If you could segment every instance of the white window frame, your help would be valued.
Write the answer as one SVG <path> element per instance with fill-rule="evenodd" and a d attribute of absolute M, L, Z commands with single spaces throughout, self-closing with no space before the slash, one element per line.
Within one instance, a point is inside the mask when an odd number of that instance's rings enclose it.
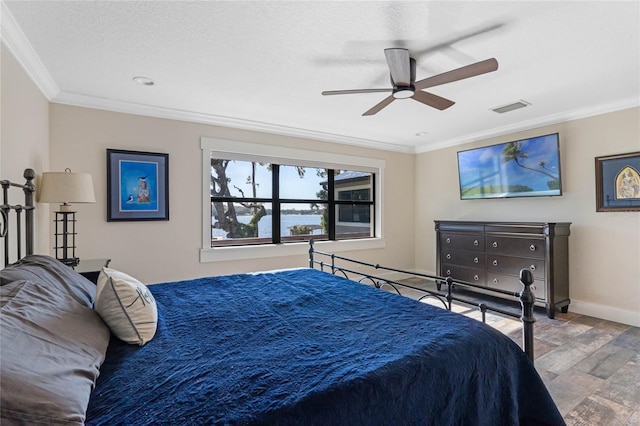
<path fill-rule="evenodd" d="M 375 174 L 375 237 L 360 239 L 329 241 L 317 241 L 316 245 L 319 250 L 334 252 L 375 249 L 385 247 L 383 223 L 383 190 L 382 185 L 385 166 L 385 161 L 377 159 L 269 145 L 243 142 L 201 136 L 202 164 L 202 245 L 200 251 L 200 263 L 300 255 L 308 252 L 308 242 L 256 245 L 211 247 L 211 196 L 210 192 L 211 172 L 210 158 L 220 158 L 233 160 L 252 161 L 280 164 L 292 164 L 299 166 L 370 172 Z"/>

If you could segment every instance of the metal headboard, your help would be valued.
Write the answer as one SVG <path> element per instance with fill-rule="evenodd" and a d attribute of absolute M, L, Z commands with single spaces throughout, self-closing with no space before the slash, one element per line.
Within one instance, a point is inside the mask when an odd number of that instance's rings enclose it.
<path fill-rule="evenodd" d="M 8 180 L 0 180 L 3 194 L 2 203 L 0 206 L 0 238 L 2 238 L 4 243 L 4 266 L 9 264 L 10 235 L 14 238 L 17 250 L 17 260 L 22 259 L 22 236 L 24 232 L 26 255 L 33 254 L 34 250 L 34 213 L 35 207 L 34 196 L 36 188 L 33 182 L 36 176 L 35 170 L 28 168 L 24 172 L 23 176 L 27 181 L 23 184 L 14 183 Z M 21 188 L 24 193 L 24 205 L 18 204 L 13 205 L 9 204 L 9 187 L 14 187 Z M 15 228 L 11 229 L 12 217 L 15 217 Z M 23 228 L 22 221 L 23 212 L 25 217 L 25 223 Z M 15 239 L 13 236 L 12 232 L 15 232 Z"/>

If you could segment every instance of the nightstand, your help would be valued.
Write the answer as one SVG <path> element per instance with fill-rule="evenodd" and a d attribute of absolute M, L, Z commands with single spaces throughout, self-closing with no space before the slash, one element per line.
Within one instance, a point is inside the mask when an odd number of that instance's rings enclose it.
<path fill-rule="evenodd" d="M 99 274 L 103 267 L 108 267 L 111 259 L 81 259 L 78 265 L 74 267 L 74 270 L 79 273 L 92 282 L 96 285 Z"/>

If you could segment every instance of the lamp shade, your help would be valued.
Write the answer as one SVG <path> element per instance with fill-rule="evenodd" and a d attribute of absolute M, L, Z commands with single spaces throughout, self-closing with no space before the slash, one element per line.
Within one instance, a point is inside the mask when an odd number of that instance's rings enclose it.
<path fill-rule="evenodd" d="M 40 183 L 39 202 L 48 203 L 95 203 L 95 198 L 91 174 L 82 173 L 73 173 L 69 171 L 65 172 L 44 172 Z"/>

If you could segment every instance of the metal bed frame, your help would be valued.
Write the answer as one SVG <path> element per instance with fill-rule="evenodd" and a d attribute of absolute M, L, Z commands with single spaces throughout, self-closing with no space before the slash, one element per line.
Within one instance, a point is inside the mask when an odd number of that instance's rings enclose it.
<path fill-rule="evenodd" d="M 410 289 L 424 294 L 418 300 L 423 300 L 427 298 L 434 298 L 440 301 L 445 309 L 451 310 L 453 301 L 476 307 L 482 312 L 482 321 L 486 323 L 486 311 L 492 311 L 504 315 L 520 319 L 523 326 L 523 349 L 533 364 L 534 361 L 534 344 L 533 325 L 535 321 L 533 313 L 535 296 L 531 288 L 533 277 L 529 269 L 521 269 L 520 274 L 520 280 L 524 289 L 519 293 L 496 289 L 490 289 L 468 282 L 457 280 L 449 276 L 447 277 L 411 272 L 356 260 L 315 249 L 313 239 L 309 239 L 309 267 L 314 269 L 318 266 L 320 270 L 341 275 L 348 279 L 362 283 L 371 283 L 375 288 L 391 287 L 398 295 L 402 295 L 399 288 Z M 510 295 L 519 298 L 521 305 L 521 313 L 516 313 L 494 306 L 490 306 L 483 302 L 479 303 L 453 294 L 453 288 L 467 289 L 473 291 L 474 288 L 481 289 L 485 292 Z M 345 266 L 350 264 L 363 266 L 381 271 L 400 273 L 404 275 L 434 282 L 439 286 L 446 285 L 446 292 L 433 291 L 414 286 L 406 282 L 395 281 Z M 316 256 L 329 261 L 318 260 Z M 338 266 L 336 262 L 341 260 L 342 264 Z"/>
<path fill-rule="evenodd" d="M 15 228 L 17 255 L 18 260 L 22 258 L 22 237 L 23 233 L 22 216 L 24 212 L 25 220 L 24 231 L 26 255 L 33 254 L 34 250 L 34 213 L 35 207 L 34 196 L 36 188 L 33 182 L 36 176 L 35 170 L 28 168 L 24 171 L 23 176 L 27 181 L 23 184 L 14 183 L 8 180 L 1 180 L 0 184 L 3 194 L 3 200 L 0 206 L 0 236 L 4 241 L 4 265 L 8 265 L 10 256 L 10 242 L 8 236 L 10 227 L 12 222 L 11 217 L 12 210 L 15 215 Z M 20 204 L 9 205 L 9 187 L 14 187 L 21 188 L 24 193 L 24 205 Z"/>

